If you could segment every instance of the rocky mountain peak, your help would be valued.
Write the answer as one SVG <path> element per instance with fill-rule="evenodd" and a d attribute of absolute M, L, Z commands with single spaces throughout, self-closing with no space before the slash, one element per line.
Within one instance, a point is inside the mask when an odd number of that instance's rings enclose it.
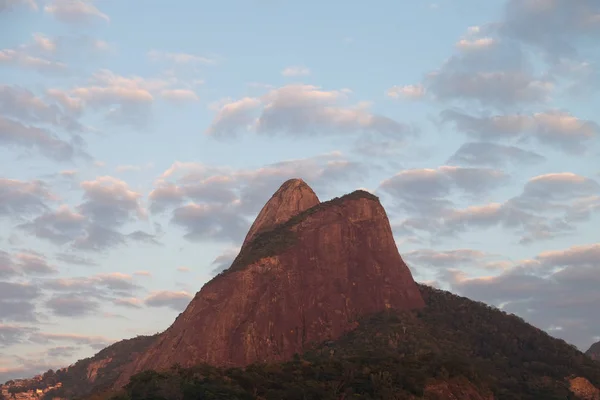
<path fill-rule="evenodd" d="M 263 207 L 250 229 L 243 243 L 242 247 L 246 246 L 258 233 L 266 231 L 302 212 L 320 203 L 319 199 L 315 193 L 306 182 L 298 178 L 286 180 Z"/>
<path fill-rule="evenodd" d="M 364 191 L 358 191 L 322 203 L 303 180 L 295 179 L 284 183 L 263 208 L 252 227 L 238 256 L 230 268 L 203 286 L 185 310 L 165 332 L 125 370 L 117 382 L 117 387 L 124 385 L 133 374 L 149 369 L 160 370 L 174 365 L 189 366 L 202 362 L 220 366 L 245 366 L 254 362 L 281 361 L 289 359 L 296 353 L 301 354 L 312 346 L 327 340 L 334 340 L 357 326 L 357 322 L 362 316 L 390 309 L 402 311 L 423 308 L 424 301 L 410 271 L 398 252 L 386 213 L 376 196 Z"/>

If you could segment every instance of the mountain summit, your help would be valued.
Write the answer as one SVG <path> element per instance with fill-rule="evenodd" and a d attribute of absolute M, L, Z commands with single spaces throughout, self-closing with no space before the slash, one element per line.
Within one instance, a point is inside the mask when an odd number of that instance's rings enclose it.
<path fill-rule="evenodd" d="M 258 233 L 266 231 L 302 212 L 320 203 L 319 199 L 313 190 L 301 179 L 295 178 L 284 182 L 262 209 L 248 232 L 242 246 L 243 247 L 255 237 Z"/>
<path fill-rule="evenodd" d="M 388 309 L 410 310 L 424 307 L 424 302 L 410 271 L 398 252 L 386 213 L 376 196 L 364 191 L 359 191 L 322 203 L 303 180 L 295 179 L 285 182 L 264 207 L 253 224 L 241 250 L 231 267 L 209 282 L 198 292 L 187 308 L 163 334 L 124 371 L 116 385 L 124 385 L 132 375 L 145 370 L 164 370 L 177 363 L 184 367 L 204 362 L 219 366 L 243 366 L 256 362 L 288 360 L 296 353 L 302 354 L 313 344 L 335 339 L 356 327 L 358 318 Z"/>

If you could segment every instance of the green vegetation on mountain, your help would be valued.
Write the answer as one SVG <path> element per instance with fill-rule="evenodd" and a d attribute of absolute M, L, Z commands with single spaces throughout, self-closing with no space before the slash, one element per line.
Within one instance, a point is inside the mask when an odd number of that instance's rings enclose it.
<path fill-rule="evenodd" d="M 501 400 L 576 399 L 575 395 L 570 392 L 568 378 L 581 376 L 600 388 L 600 366 L 570 345 L 526 323 L 521 319 L 481 303 L 421 285 L 420 289 L 427 304 L 423 310 L 403 313 L 387 312 L 362 319 L 358 328 L 337 340 L 321 344 L 285 363 L 251 365 L 244 369 L 237 368 L 225 369 L 202 365 L 186 369 L 175 366 L 168 371 L 147 371 L 134 376 L 123 392 L 113 396 L 112 400 L 275 399 L 305 400 L 310 399 L 442 399 L 451 394 L 458 398 L 489 399 L 491 394 Z"/>

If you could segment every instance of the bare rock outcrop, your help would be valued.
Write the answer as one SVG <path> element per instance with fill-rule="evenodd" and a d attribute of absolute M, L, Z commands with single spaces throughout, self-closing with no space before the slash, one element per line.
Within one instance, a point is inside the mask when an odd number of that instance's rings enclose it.
<path fill-rule="evenodd" d="M 293 217 L 298 214 L 320 203 L 319 199 L 313 190 L 301 179 L 295 179 L 287 180 L 273 195 L 261 210 L 256 219 L 250 228 L 243 243 L 242 247 L 246 246 L 257 234 L 269 230 Z"/>

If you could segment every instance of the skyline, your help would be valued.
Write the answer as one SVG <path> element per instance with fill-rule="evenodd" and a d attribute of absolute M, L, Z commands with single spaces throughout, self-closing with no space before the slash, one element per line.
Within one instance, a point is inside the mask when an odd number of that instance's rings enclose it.
<path fill-rule="evenodd" d="M 600 3 L 590 0 L 472 1 L 383 1 L 375 8 L 358 2 L 298 3 L 281 0 L 226 1 L 208 6 L 185 0 L 170 3 L 105 0 L 0 0 L 0 25 L 8 32 L 0 37 L 0 361 L 0 382 L 66 366 L 120 339 L 164 331 L 206 281 L 231 263 L 258 211 L 286 179 L 303 178 L 323 201 L 362 188 L 379 196 L 389 216 L 399 250 L 415 279 L 503 309 L 584 350 L 600 338 L 598 315 L 600 273 L 600 153 L 598 116 L 600 73 Z"/>

